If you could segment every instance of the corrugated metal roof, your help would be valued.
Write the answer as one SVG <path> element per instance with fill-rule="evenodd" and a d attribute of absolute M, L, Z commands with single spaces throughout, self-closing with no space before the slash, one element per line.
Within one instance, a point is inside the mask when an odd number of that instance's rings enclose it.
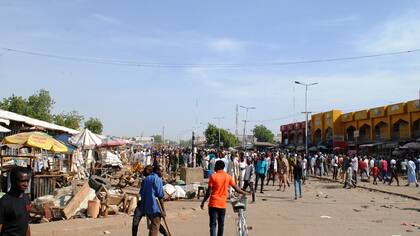
<path fill-rule="evenodd" d="M 0 109 L 0 117 L 1 119 L 5 119 L 13 121 L 21 122 L 25 123 L 29 125 L 41 127 L 46 129 L 55 130 L 66 132 L 70 134 L 76 134 L 80 132 L 80 131 L 72 129 L 62 126 L 47 122 L 21 115 L 11 112 Z"/>

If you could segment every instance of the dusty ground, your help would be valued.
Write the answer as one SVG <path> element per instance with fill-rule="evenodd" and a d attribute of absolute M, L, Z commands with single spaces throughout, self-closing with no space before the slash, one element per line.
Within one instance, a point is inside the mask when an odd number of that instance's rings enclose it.
<path fill-rule="evenodd" d="M 342 236 L 347 235 L 420 235 L 420 201 L 411 200 L 409 199 L 361 189 L 344 190 L 340 184 L 311 179 L 304 187 L 304 197 L 295 201 L 293 197 L 293 187 L 283 192 L 276 191 L 277 187 L 268 186 L 264 194 L 257 194 L 257 203 L 248 205 L 247 216 L 248 225 L 253 227 L 249 235 L 338 235 Z M 124 236 L 131 234 L 131 217 L 122 215 L 109 217 L 105 219 L 86 219 L 56 222 L 31 226 L 34 236 L 48 236 L 52 235 L 71 236 L 103 235 L 106 230 L 113 235 Z M 176 201 L 167 203 L 168 213 L 168 222 L 172 235 L 189 236 L 208 235 L 208 219 L 207 212 L 199 209 L 199 201 Z M 235 215 L 229 207 L 225 225 L 225 235 L 235 235 Z M 143 221 L 139 231 L 139 235 L 147 235 Z M 417 226 L 407 226 L 402 224 L 417 224 Z M 416 195 L 417 190 L 413 190 Z"/>

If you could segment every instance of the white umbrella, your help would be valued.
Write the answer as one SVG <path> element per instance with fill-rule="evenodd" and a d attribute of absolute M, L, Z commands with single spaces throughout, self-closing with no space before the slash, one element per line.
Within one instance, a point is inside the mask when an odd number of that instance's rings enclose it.
<path fill-rule="evenodd" d="M 88 129 L 84 129 L 83 131 L 78 134 L 74 136 L 70 139 L 70 143 L 78 147 L 80 147 L 83 149 L 92 149 L 98 146 L 102 143 L 102 139 L 97 135 L 93 133 L 89 130 Z"/>

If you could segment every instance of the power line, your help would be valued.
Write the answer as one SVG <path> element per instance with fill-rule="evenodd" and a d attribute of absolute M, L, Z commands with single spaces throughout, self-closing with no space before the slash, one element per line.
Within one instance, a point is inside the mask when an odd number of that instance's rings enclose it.
<path fill-rule="evenodd" d="M 255 67 L 266 67 L 281 66 L 303 64 L 325 63 L 330 62 L 345 61 L 365 59 L 388 56 L 392 56 L 413 53 L 420 52 L 420 48 L 408 50 L 373 54 L 357 56 L 341 57 L 318 59 L 296 61 L 274 62 L 250 63 L 230 63 L 225 64 L 221 63 L 210 64 L 192 63 L 163 63 L 141 62 L 109 59 L 97 58 L 89 58 L 66 56 L 54 54 L 36 52 L 32 51 L 9 48 L 2 47 L 6 52 L 0 55 L 3 55 L 8 52 L 12 52 L 21 54 L 65 60 L 80 62 L 112 65 L 157 68 L 232 68 Z"/>
<path fill-rule="evenodd" d="M 10 51 L 11 50 L 5 49 L 4 48 L 4 52 L 0 53 L 0 57 L 1 57 Z"/>

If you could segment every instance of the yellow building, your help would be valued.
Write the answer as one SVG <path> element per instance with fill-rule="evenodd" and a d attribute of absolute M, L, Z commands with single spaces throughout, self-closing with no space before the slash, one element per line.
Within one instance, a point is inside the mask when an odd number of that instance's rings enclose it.
<path fill-rule="evenodd" d="M 374 143 L 398 142 L 405 141 L 415 140 L 420 138 L 420 100 L 412 100 L 414 101 L 405 102 L 347 113 L 342 114 L 340 110 L 333 110 L 312 115 L 312 121 L 311 139 L 313 145 L 323 144 L 329 147 L 340 147 L 344 148 L 361 144 Z"/>
<path fill-rule="evenodd" d="M 341 117 L 342 113 L 340 110 L 333 110 L 329 111 L 312 115 L 311 124 L 312 129 L 311 136 L 312 144 L 317 145 L 322 144 L 328 146 L 335 146 L 333 145 L 344 141 L 343 125 L 341 121 Z"/>

